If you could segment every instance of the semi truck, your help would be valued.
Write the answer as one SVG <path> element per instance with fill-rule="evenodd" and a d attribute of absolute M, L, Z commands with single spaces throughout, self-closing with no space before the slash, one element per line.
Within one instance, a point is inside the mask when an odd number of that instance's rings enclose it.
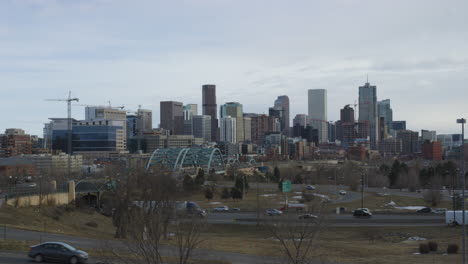
<path fill-rule="evenodd" d="M 463 213 L 461 210 L 455 211 L 451 210 L 453 211 L 446 211 L 445 214 L 445 220 L 446 224 L 451 225 L 459 225 L 463 224 Z M 465 213 L 465 224 L 467 224 L 468 222 L 468 210 L 466 210 Z"/>

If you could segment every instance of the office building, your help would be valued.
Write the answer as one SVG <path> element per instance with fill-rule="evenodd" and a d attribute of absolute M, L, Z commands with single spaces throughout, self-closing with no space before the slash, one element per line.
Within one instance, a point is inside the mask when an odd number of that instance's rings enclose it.
<path fill-rule="evenodd" d="M 139 108 L 137 111 L 136 116 L 137 114 L 137 128 L 139 132 L 140 130 L 142 134 L 144 132 L 150 131 L 153 129 L 152 118 L 152 110 L 144 109 Z"/>
<path fill-rule="evenodd" d="M 377 90 L 376 86 L 371 86 L 367 81 L 364 86 L 359 86 L 359 121 L 368 121 L 369 123 L 370 141 L 371 149 L 376 149 L 378 145 L 379 137 L 378 121 L 377 94 Z"/>
<path fill-rule="evenodd" d="M 407 130 L 398 130 L 396 133 L 396 138 L 401 139 L 402 143 L 402 154 L 412 154 L 417 152 L 418 150 L 418 143 L 419 141 L 418 136 L 419 138 L 418 132 Z"/>
<path fill-rule="evenodd" d="M 160 101 L 160 128 L 168 130 L 171 135 L 182 135 L 184 131 L 184 124 L 183 105 L 181 102 L 171 101 Z"/>
<path fill-rule="evenodd" d="M 346 148 L 347 147 L 351 145 L 355 145 L 358 142 L 367 146 L 369 145 L 369 137 L 370 129 L 369 122 L 367 121 L 355 121 L 357 122 L 349 123 L 343 123 L 341 124 L 342 132 L 342 146 Z"/>
<path fill-rule="evenodd" d="M 422 130 L 421 131 L 421 142 L 423 143 L 427 141 L 432 142 L 437 141 L 437 136 L 436 131 Z"/>
<path fill-rule="evenodd" d="M 237 139 L 237 134 L 236 136 L 237 130 L 237 119 L 230 116 L 225 116 L 221 118 L 220 127 L 220 141 L 223 142 L 236 143 Z"/>
<path fill-rule="evenodd" d="M 307 121 L 308 117 L 307 115 L 303 114 L 296 114 L 296 115 L 293 120 L 293 126 L 297 124 L 301 126 L 306 127 L 308 123 Z"/>
<path fill-rule="evenodd" d="M 381 118 L 383 117 L 384 119 L 385 125 L 387 130 L 386 133 L 388 133 L 390 129 L 391 125 L 391 124 L 393 121 L 393 111 L 390 104 L 390 99 L 384 99 L 386 100 L 378 101 L 378 117 Z"/>
<path fill-rule="evenodd" d="M 196 146 L 200 146 L 204 144 L 204 139 L 200 138 L 196 138 L 192 135 L 160 135 L 155 134 L 151 135 L 143 135 L 146 141 L 147 149 L 147 153 L 153 153 L 156 149 L 161 148 L 186 148 Z"/>
<path fill-rule="evenodd" d="M 217 110 L 216 95 L 216 86 L 211 84 L 207 84 L 202 86 L 202 114 L 205 115 L 209 115 L 211 118 L 211 123 L 212 121 L 211 127 L 212 131 L 211 134 L 212 138 L 211 140 L 212 142 L 216 142 L 218 138 L 219 133 L 218 126 Z"/>
<path fill-rule="evenodd" d="M 397 131 L 402 130 L 406 130 L 406 121 L 393 121 L 390 123 L 390 127 L 389 129 L 392 136 L 392 137 L 396 137 L 396 135 Z"/>
<path fill-rule="evenodd" d="M 243 119 L 244 137 L 244 142 L 251 142 L 252 138 L 252 131 L 251 124 L 252 122 L 251 117 L 248 117 L 244 116 Z"/>
<path fill-rule="evenodd" d="M 32 154 L 32 142 L 30 134 L 25 134 L 25 131 L 21 129 L 6 129 L 4 134 L 0 136 L 0 157 L 11 157 L 18 156 L 24 154 Z"/>
<path fill-rule="evenodd" d="M 210 142 L 212 138 L 211 133 L 212 132 L 211 127 L 212 122 L 211 121 L 211 116 L 207 115 L 194 115 L 192 116 L 193 136 L 196 138 L 203 138 L 205 142 Z"/>
<path fill-rule="evenodd" d="M 264 141 L 264 137 L 267 132 L 279 132 L 277 125 L 277 118 L 276 118 L 272 116 L 262 115 L 258 115 L 256 116 L 251 116 L 251 139 L 252 143 L 259 145 L 262 145 Z"/>
<path fill-rule="evenodd" d="M 63 174 L 68 172 L 68 165 L 69 155 L 62 152 L 57 155 L 47 154 L 42 154 L 24 155 L 23 158 L 30 161 L 35 165 L 38 172 L 42 174 L 57 175 Z M 71 173 L 78 174 L 82 172 L 83 160 L 82 155 L 72 155 L 70 158 L 70 167 Z"/>
<path fill-rule="evenodd" d="M 438 160 L 438 161 L 442 160 L 443 152 L 442 145 L 440 142 L 436 141 L 432 141 L 426 140 L 422 145 L 422 155 L 424 159 L 431 160 Z"/>
<path fill-rule="evenodd" d="M 236 142 L 240 143 L 244 142 L 245 138 L 244 131 L 243 113 L 243 109 L 242 104 L 241 104 L 237 102 L 229 102 L 221 106 L 221 115 L 220 113 L 221 118 L 228 116 L 229 116 L 236 119 Z"/>
<path fill-rule="evenodd" d="M 274 103 L 274 107 L 273 108 L 280 111 L 281 113 L 281 117 L 280 121 L 281 131 L 284 135 L 289 135 L 290 121 L 290 106 L 289 97 L 286 95 L 280 95 L 282 96 L 278 96 Z"/>
<path fill-rule="evenodd" d="M 391 157 L 398 156 L 402 151 L 403 146 L 402 145 L 402 140 L 397 138 L 388 138 L 381 140 L 379 143 L 379 150 L 380 154 L 384 157 Z"/>
<path fill-rule="evenodd" d="M 127 150 L 126 141 L 126 134 L 125 130 L 126 122 L 125 120 L 85 120 L 81 121 L 77 121 L 73 123 L 72 132 L 72 147 L 73 153 L 92 152 L 123 152 Z"/>
<path fill-rule="evenodd" d="M 328 135 L 327 112 L 327 90 L 323 89 L 309 89 L 308 92 L 308 111 L 309 125 L 319 130 L 319 143 L 328 143 Z"/>
<path fill-rule="evenodd" d="M 192 116 L 198 115 L 198 106 L 195 104 L 188 104 L 183 106 L 184 118 L 184 135 L 193 135 L 193 131 Z"/>

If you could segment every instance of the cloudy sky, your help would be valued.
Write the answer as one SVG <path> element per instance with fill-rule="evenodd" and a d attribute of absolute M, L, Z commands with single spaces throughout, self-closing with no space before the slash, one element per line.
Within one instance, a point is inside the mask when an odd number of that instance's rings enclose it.
<path fill-rule="evenodd" d="M 66 104 L 62 102 L 46 102 L 45 98 L 65 98 L 69 91 L 80 99 L 80 104 L 102 104 L 123 105 L 132 110 L 140 106 L 153 110 L 155 127 L 159 122 L 159 101 L 170 100 L 201 104 L 201 84 L 212 83 L 217 85 L 218 105 L 230 100 L 243 103 L 245 112 L 266 113 L 278 95 L 289 95 L 291 103 L 291 119 L 297 113 L 307 113 L 307 89 L 328 89 L 328 120 L 338 120 L 340 108 L 347 104 L 353 104 L 358 98 L 358 86 L 364 84 L 368 73 L 370 83 L 378 86 L 378 100 L 390 98 L 395 120 L 407 120 L 408 129 L 429 129 L 444 133 L 457 133 L 460 128 L 455 123 L 456 118 L 468 116 L 468 1 L 396 0 L 392 1 L 360 0 L 327 1 L 297 0 L 67 0 L 1 0 L 0 6 L 0 132 L 9 127 L 24 128 L 28 133 L 42 135 L 42 127 L 49 117 L 66 117 Z M 73 107 L 73 117 L 84 118 L 84 106 Z"/>

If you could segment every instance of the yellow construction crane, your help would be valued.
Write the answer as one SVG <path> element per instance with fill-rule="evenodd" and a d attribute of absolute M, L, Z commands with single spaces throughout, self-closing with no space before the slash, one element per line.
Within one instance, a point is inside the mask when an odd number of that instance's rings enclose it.
<path fill-rule="evenodd" d="M 78 102 L 80 98 L 72 98 L 71 96 L 71 92 L 70 90 L 68 97 L 69 98 L 61 99 L 44 99 L 47 101 L 62 101 L 67 102 L 68 117 L 67 128 L 67 134 L 68 138 L 67 142 L 68 160 L 68 179 L 70 179 L 71 175 L 71 165 L 72 145 L 72 130 L 71 109 L 71 102 L 74 101 Z"/>

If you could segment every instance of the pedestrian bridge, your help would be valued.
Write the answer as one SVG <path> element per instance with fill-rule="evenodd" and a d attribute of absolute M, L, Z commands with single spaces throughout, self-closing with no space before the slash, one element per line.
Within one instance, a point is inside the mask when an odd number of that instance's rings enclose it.
<path fill-rule="evenodd" d="M 146 168 L 148 170 L 152 167 L 165 168 L 177 172 L 181 172 L 194 170 L 201 167 L 206 173 L 212 170 L 217 174 L 221 174 L 225 172 L 225 167 L 226 163 L 221 151 L 217 148 L 159 148 L 154 151 L 148 161 Z"/>

